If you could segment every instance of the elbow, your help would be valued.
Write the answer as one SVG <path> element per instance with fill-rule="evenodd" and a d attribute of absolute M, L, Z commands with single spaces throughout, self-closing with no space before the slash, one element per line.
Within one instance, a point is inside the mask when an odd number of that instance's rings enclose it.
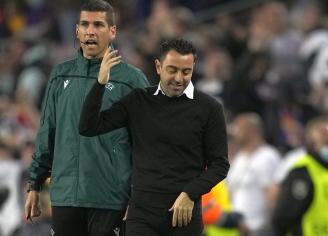
<path fill-rule="evenodd" d="M 93 133 L 92 133 L 87 130 L 79 130 L 79 134 L 86 137 L 92 137 L 97 135 Z"/>
<path fill-rule="evenodd" d="M 228 159 L 226 156 L 225 169 L 225 178 L 227 176 L 230 168 L 230 164 Z"/>

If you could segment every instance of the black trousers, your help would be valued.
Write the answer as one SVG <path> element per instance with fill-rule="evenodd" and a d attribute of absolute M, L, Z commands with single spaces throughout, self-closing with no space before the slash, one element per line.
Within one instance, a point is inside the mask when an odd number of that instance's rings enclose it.
<path fill-rule="evenodd" d="M 73 207 L 52 207 L 52 224 L 53 236 L 119 236 L 123 235 L 123 230 L 120 230 L 122 223 L 122 219 L 126 211 L 121 211 L 102 209 L 89 208 Z"/>
<path fill-rule="evenodd" d="M 146 206 L 137 204 L 133 202 L 130 202 L 126 224 L 126 230 L 125 235 L 128 236 L 202 236 L 203 226 L 200 204 L 195 204 L 193 211 L 192 219 L 190 223 L 186 226 L 180 227 L 172 227 L 172 212 L 168 212 L 168 208 L 163 208 Z"/>

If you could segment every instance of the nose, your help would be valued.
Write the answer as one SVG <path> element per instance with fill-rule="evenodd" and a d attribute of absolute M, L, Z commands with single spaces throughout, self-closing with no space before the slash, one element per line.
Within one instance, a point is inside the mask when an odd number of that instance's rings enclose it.
<path fill-rule="evenodd" d="M 183 80 L 183 75 L 181 71 L 178 71 L 175 77 L 175 81 L 178 82 L 182 82 Z"/>
<path fill-rule="evenodd" d="M 94 35 L 95 33 L 95 27 L 91 24 L 89 24 L 87 29 L 86 32 L 87 35 Z"/>

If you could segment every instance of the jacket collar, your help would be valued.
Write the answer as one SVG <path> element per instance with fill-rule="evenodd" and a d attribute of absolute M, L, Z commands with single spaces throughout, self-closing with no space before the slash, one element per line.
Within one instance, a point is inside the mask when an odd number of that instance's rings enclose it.
<path fill-rule="evenodd" d="M 99 69 L 101 64 L 102 58 L 92 59 L 88 59 L 83 56 L 83 52 L 81 47 L 78 51 L 77 60 L 77 64 L 79 72 L 80 74 L 84 76 L 97 77 L 99 72 Z"/>

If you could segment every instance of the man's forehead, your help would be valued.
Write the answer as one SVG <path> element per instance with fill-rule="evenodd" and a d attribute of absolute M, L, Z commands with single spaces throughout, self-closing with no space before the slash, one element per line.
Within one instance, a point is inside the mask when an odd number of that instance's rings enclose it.
<path fill-rule="evenodd" d="M 97 12 L 83 11 L 80 14 L 80 21 L 85 21 L 92 22 L 96 21 L 101 22 L 106 22 L 106 12 L 96 11 Z"/>
<path fill-rule="evenodd" d="M 168 52 L 163 59 L 163 63 L 167 66 L 182 67 L 193 67 L 194 63 L 194 57 L 192 53 L 184 55 L 181 54 L 175 51 L 172 51 L 172 50 Z"/>

